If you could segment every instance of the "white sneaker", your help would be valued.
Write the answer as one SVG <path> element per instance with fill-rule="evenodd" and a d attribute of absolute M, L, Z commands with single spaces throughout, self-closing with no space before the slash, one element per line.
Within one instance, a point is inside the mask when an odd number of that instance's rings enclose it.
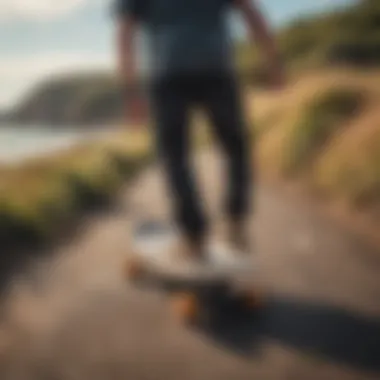
<path fill-rule="evenodd" d="M 213 266 L 222 270 L 227 274 L 237 272 L 244 272 L 251 267 L 251 256 L 241 252 L 230 245 L 229 242 L 216 241 L 209 247 L 210 256 Z"/>

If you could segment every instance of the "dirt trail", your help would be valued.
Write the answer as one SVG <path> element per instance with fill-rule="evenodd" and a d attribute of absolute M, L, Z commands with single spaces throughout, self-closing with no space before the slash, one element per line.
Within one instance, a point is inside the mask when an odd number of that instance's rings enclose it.
<path fill-rule="evenodd" d="M 3 308 L 0 329 L 0 379 L 5 380 L 138 379 L 264 379 L 380 379 L 380 254 L 358 238 L 311 211 L 306 204 L 292 202 L 272 188 L 260 187 L 257 192 L 258 208 L 252 225 L 260 274 L 274 294 L 259 318 L 225 322 L 211 329 L 191 330 L 176 324 L 160 293 L 139 291 L 127 285 L 122 270 L 128 250 L 128 232 L 134 219 L 139 216 L 142 204 L 157 215 L 165 215 L 168 209 L 158 169 L 151 168 L 126 191 L 120 207 L 90 222 L 75 241 L 39 263 L 25 275 L 15 279 Z M 198 161 L 208 206 L 213 210 L 218 202 L 220 172 L 215 155 L 207 152 Z"/>

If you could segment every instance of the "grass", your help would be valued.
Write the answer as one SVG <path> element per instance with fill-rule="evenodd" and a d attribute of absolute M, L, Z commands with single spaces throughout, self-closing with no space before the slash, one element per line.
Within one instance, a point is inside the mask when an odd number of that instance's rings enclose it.
<path fill-rule="evenodd" d="M 355 123 L 347 134 L 333 144 L 320 158 L 316 166 L 315 177 L 315 184 L 329 194 L 341 197 L 347 203 L 355 205 L 371 207 L 378 207 L 380 204 L 380 114 L 375 106 L 359 119 Z"/>
<path fill-rule="evenodd" d="M 283 170 L 286 175 L 296 175 L 303 171 L 307 170 L 318 153 L 322 149 L 328 144 L 330 139 L 338 133 L 342 133 L 347 124 L 348 120 L 358 112 L 363 103 L 363 94 L 355 88 L 339 88 L 335 87 L 327 90 L 318 96 L 306 105 L 298 122 L 294 124 L 284 144 Z"/>
<path fill-rule="evenodd" d="M 0 244 L 5 245 L 42 243 L 56 235 L 65 223 L 70 223 L 82 212 L 105 204 L 110 201 L 126 180 L 132 177 L 150 157 L 150 148 L 148 139 L 144 136 L 122 136 L 97 144 L 91 144 L 74 148 L 55 155 L 34 160 L 18 166 L 2 168 L 0 184 L 1 189 L 0 208 Z"/>
<path fill-rule="evenodd" d="M 250 102 L 252 113 L 255 117 L 255 127 L 257 139 L 257 162 L 264 177 L 269 176 L 302 182 L 326 197 L 346 204 L 350 206 L 363 208 L 372 213 L 376 210 L 376 219 L 380 221 L 380 115 L 379 111 L 380 97 L 380 72 L 376 70 L 365 72 L 352 70 L 335 71 L 308 73 L 292 78 L 292 82 L 286 91 L 278 94 L 271 94 L 267 92 L 253 93 Z"/>
<path fill-rule="evenodd" d="M 380 71 L 364 72 L 339 70 L 304 74 L 293 78 L 287 90 L 279 93 L 257 92 L 248 98 L 248 120 L 252 120 L 252 129 L 255 133 L 257 146 L 256 153 L 261 173 L 289 179 L 296 177 L 332 199 L 343 200 L 350 205 L 365 207 L 369 210 L 380 210 L 380 115 L 379 111 L 380 95 Z M 0 245 L 7 244 L 44 242 L 55 236 L 65 224 L 69 224 L 85 210 L 109 203 L 125 181 L 133 176 L 151 157 L 151 142 L 145 133 L 136 132 L 117 136 L 101 143 L 76 147 L 45 158 L 33 160 L 18 166 L 0 166 Z M 197 113 L 194 117 L 202 132 L 194 135 L 198 144 L 207 144 L 210 139 L 210 132 L 204 128 L 206 121 Z"/>

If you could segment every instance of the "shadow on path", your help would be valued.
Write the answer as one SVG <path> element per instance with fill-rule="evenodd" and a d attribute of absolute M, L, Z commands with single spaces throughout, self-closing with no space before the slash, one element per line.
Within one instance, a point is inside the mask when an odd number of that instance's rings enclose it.
<path fill-rule="evenodd" d="M 324 304 L 313 303 L 299 299 L 274 297 L 267 304 L 265 308 L 256 314 L 246 315 L 234 315 L 230 312 L 212 326 L 202 327 L 201 331 L 219 345 L 240 355 L 249 356 L 259 347 L 262 339 L 270 338 L 284 345 L 311 353 L 315 355 L 361 369 L 380 372 L 380 319 L 376 320 L 342 309 Z"/>

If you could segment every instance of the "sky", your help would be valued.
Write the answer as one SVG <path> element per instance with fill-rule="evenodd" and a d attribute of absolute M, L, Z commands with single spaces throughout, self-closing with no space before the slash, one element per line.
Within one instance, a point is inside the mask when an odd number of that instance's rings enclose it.
<path fill-rule="evenodd" d="M 90 69 L 114 69 L 114 54 L 113 27 L 111 12 L 112 0 L 0 0 L 0 109 L 13 106 L 34 85 L 47 76 L 73 70 Z M 304 14 L 327 11 L 332 8 L 348 4 L 355 0 L 258 0 L 273 25 L 278 26 Z"/>

